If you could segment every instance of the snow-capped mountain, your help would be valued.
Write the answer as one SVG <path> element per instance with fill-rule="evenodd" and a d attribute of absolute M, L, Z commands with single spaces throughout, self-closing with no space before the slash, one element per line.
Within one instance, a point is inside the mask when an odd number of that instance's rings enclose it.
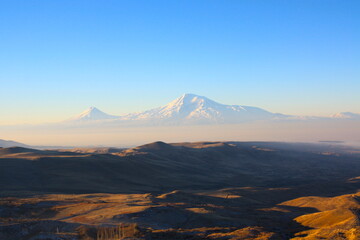
<path fill-rule="evenodd" d="M 105 123 L 122 126 L 129 125 L 133 126 L 176 125 L 220 124 L 238 123 L 268 120 L 284 121 L 315 121 L 337 119 L 360 119 L 360 114 L 348 112 L 344 112 L 336 114 L 329 118 L 310 116 L 300 116 L 286 115 L 277 113 L 273 113 L 257 107 L 237 105 L 227 105 L 216 102 L 206 97 L 193 94 L 185 94 L 165 105 L 160 107 L 137 113 L 132 113 L 120 116 L 116 116 L 107 114 L 92 106 L 77 116 L 66 121 L 66 123 L 91 123 L 99 124 Z"/>
<path fill-rule="evenodd" d="M 72 121 L 76 122 L 89 121 L 99 121 L 106 120 L 117 119 L 120 117 L 116 116 L 107 114 L 101 111 L 95 107 L 90 107 L 78 115 L 66 121 L 68 121 L 72 122 Z"/>
<path fill-rule="evenodd" d="M 360 114 L 356 113 L 348 112 L 342 112 L 340 113 L 335 114 L 331 117 L 335 118 L 342 119 L 360 119 Z"/>
<path fill-rule="evenodd" d="M 278 117 L 281 117 L 281 114 L 275 114 L 260 108 L 247 106 L 233 105 L 226 105 L 218 103 L 205 97 L 192 94 L 185 94 L 169 103 L 167 105 L 142 112 L 129 114 L 121 117 L 121 120 L 128 121 L 148 122 L 154 124 L 178 125 L 187 124 L 206 124 L 229 123 L 236 123 L 263 120 L 267 120 Z"/>

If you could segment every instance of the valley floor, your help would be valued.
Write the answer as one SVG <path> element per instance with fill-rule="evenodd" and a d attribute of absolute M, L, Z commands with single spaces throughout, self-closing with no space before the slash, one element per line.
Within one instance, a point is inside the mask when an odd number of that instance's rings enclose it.
<path fill-rule="evenodd" d="M 0 240 L 13 240 L 59 239 L 67 240 L 150 239 L 154 240 L 197 239 L 239 240 L 244 239 L 294 239 L 298 240 L 335 239 L 360 240 L 360 159 L 358 150 L 342 146 L 301 144 L 216 142 L 168 144 L 157 142 L 130 149 L 107 149 L 39 150 L 23 148 L 0 148 Z"/>
<path fill-rule="evenodd" d="M 288 201 L 276 203 L 280 199 L 293 194 L 290 189 L 238 188 L 232 188 L 215 191 L 195 192 L 175 191 L 163 194 L 59 194 L 33 196 L 28 198 L 6 197 L 0 199 L 0 239 L 96 239 L 100 227 L 116 228 L 118 226 L 129 226 L 134 223 L 137 227 L 130 236 L 139 239 L 351 239 L 356 240 L 360 236 L 359 217 L 360 203 L 359 205 L 360 193 L 343 195 L 335 197 L 316 197 L 312 196 L 296 198 Z"/>

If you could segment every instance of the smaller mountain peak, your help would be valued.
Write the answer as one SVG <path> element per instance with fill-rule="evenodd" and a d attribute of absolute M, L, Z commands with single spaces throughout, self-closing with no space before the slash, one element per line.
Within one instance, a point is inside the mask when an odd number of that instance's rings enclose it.
<path fill-rule="evenodd" d="M 97 108 L 93 106 L 91 106 L 77 116 L 70 119 L 70 121 L 87 120 L 98 120 L 115 119 L 119 117 L 111 115 L 110 115 L 103 112 Z"/>
<path fill-rule="evenodd" d="M 101 111 L 97 108 L 93 106 L 90 107 L 84 110 L 81 114 L 89 114 L 99 112 L 103 112 Z"/>
<path fill-rule="evenodd" d="M 91 111 L 99 111 L 99 109 L 93 106 L 90 107 L 86 110 Z"/>

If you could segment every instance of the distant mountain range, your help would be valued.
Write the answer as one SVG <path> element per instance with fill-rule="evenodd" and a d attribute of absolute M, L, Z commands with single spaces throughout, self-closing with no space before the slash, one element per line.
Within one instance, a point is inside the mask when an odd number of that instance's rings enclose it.
<path fill-rule="evenodd" d="M 165 123 L 171 125 L 194 124 L 208 124 L 229 123 L 233 123 L 262 120 L 267 120 L 281 116 L 281 115 L 272 113 L 260 108 L 248 106 L 232 105 L 226 105 L 218 103 L 205 97 L 192 94 L 185 94 L 164 106 L 138 113 L 129 114 L 121 117 L 120 120 L 131 121 L 140 121 Z"/>
<path fill-rule="evenodd" d="M 216 102 L 206 97 L 200 96 L 193 94 L 185 94 L 164 106 L 137 113 L 132 113 L 121 116 L 110 115 L 101 111 L 95 107 L 91 107 L 80 114 L 64 122 L 69 124 L 74 123 L 78 124 L 85 123 L 103 123 L 108 122 L 115 124 L 148 125 L 188 125 L 211 124 L 219 124 L 238 123 L 269 120 L 303 120 L 326 119 L 360 119 L 360 114 L 345 112 L 336 114 L 328 118 L 320 117 L 313 117 L 288 115 L 277 113 L 273 113 L 257 107 L 237 105 L 227 105 Z"/>
<path fill-rule="evenodd" d="M 331 117 L 335 118 L 342 119 L 359 119 L 360 121 L 360 114 L 349 112 L 342 112 L 340 113 L 335 114 Z"/>

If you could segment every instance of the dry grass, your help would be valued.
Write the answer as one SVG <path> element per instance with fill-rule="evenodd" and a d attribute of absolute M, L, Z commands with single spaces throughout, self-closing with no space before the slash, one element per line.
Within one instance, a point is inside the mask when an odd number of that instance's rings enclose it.
<path fill-rule="evenodd" d="M 315 239 L 359 239 L 360 237 L 359 217 L 360 205 L 358 201 L 360 193 L 355 194 L 351 194 L 334 197 L 304 197 L 285 202 L 279 205 L 302 207 L 310 207 L 319 210 L 319 212 L 303 215 L 293 219 L 304 226 L 312 228 L 309 230 L 300 232 L 296 234 L 296 239 L 312 240 Z"/>

